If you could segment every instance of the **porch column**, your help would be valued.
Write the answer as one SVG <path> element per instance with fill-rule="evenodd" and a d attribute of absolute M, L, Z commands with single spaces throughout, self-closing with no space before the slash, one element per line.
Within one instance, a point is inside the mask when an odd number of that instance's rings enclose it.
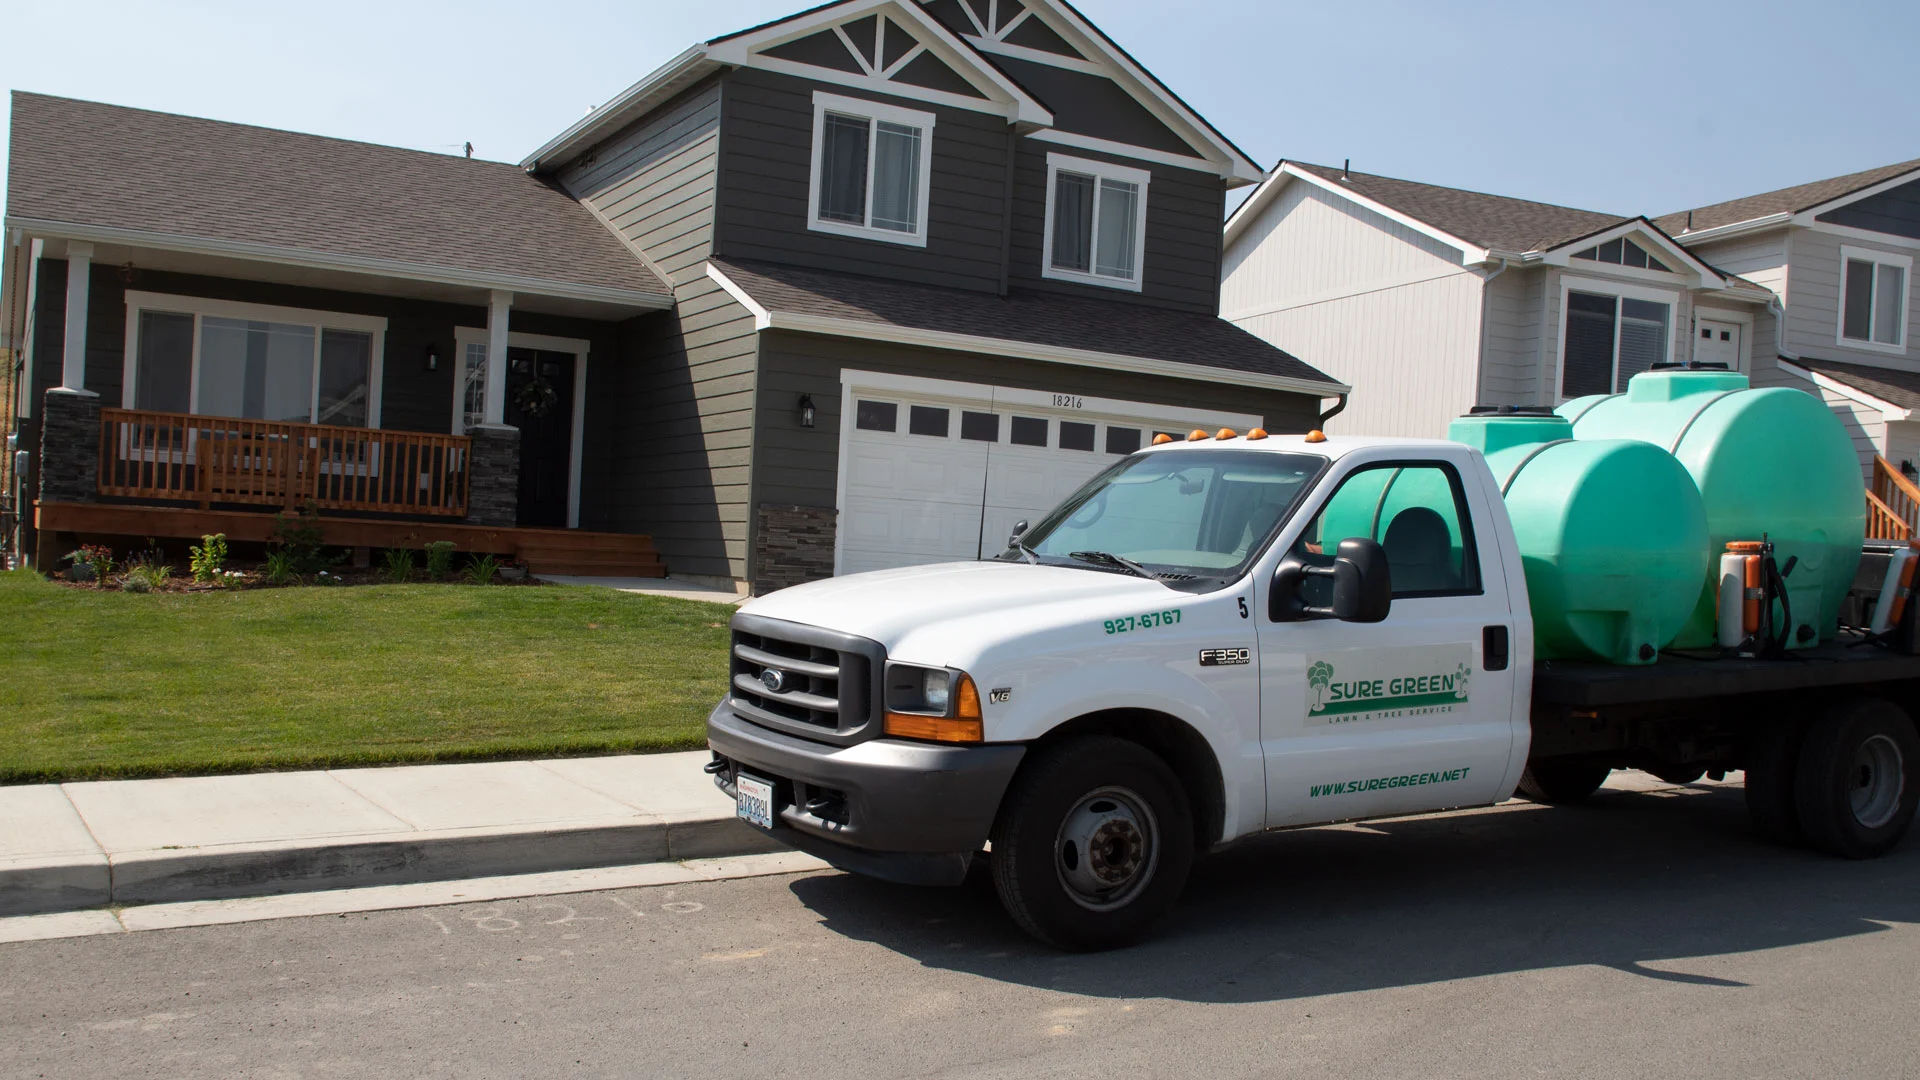
<path fill-rule="evenodd" d="M 62 378 L 61 388 L 71 391 L 84 391 L 90 269 L 93 247 L 90 243 L 73 241 L 68 243 L 68 271 Z"/>
<path fill-rule="evenodd" d="M 510 309 L 513 297 L 511 292 L 495 290 L 491 293 L 489 306 L 487 364 L 483 412 L 483 422 L 492 425 L 502 424 L 504 420 L 505 385 L 506 380 Z"/>

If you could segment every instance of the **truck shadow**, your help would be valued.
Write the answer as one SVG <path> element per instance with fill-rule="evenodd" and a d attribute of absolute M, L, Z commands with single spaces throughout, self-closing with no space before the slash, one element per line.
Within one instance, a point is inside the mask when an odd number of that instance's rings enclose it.
<path fill-rule="evenodd" d="M 1518 803 L 1487 811 L 1270 834 L 1200 861 L 1181 904 L 1153 938 L 1129 948 L 1089 956 L 1058 953 L 1028 939 L 1005 916 L 983 874 L 956 890 L 914 889 L 849 875 L 820 875 L 794 880 L 791 890 L 836 933 L 881 945 L 932 967 L 1080 994 L 1216 1002 L 1268 1001 L 1578 965 L 1600 965 L 1651 979 L 1730 988 L 1745 985 L 1704 972 L 1713 966 L 1688 961 L 1881 932 L 1885 923 L 1920 921 L 1920 865 L 1911 841 L 1880 860 L 1859 863 L 1764 845 L 1749 834 L 1738 786 L 1701 786 L 1663 794 L 1604 790 L 1588 806 L 1553 808 Z"/>

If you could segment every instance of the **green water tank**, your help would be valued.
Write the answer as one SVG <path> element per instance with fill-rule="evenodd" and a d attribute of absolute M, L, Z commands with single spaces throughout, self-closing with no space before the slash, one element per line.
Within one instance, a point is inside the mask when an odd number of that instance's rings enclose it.
<path fill-rule="evenodd" d="M 1865 523 L 1862 471 L 1853 443 L 1832 410 L 1812 394 L 1789 388 L 1751 388 L 1745 375 L 1721 370 L 1661 370 L 1634 376 L 1625 394 L 1580 398 L 1566 403 L 1557 411 L 1571 421 L 1576 440 L 1641 440 L 1671 452 L 1693 478 L 1705 507 L 1711 551 L 1719 553 L 1727 542 L 1772 539 L 1781 568 L 1795 560 L 1786 582 L 1793 619 L 1790 647 L 1807 647 L 1836 635 L 1840 606 L 1852 583 L 1861 554 Z M 1717 568 L 1703 571 L 1690 618 L 1672 644 L 1682 648 L 1709 648 L 1716 643 Z"/>
<path fill-rule="evenodd" d="M 1506 501 L 1523 564 L 1535 628 L 1536 658 L 1590 660 L 1627 665 L 1648 664 L 1679 633 L 1693 610 L 1693 595 L 1711 560 L 1705 511 L 1691 476 L 1670 454 L 1635 440 L 1574 441 L 1572 424 L 1563 417 L 1544 414 L 1478 414 L 1455 420 L 1448 437 L 1481 450 Z"/>

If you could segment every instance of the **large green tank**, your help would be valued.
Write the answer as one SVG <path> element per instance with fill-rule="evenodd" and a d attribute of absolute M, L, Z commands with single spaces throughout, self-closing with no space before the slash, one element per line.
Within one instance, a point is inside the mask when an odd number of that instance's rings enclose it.
<path fill-rule="evenodd" d="M 1573 441 L 1573 424 L 1556 414 L 1494 413 L 1463 417 L 1451 425 L 1448 437 L 1482 450 L 1507 504 L 1528 585 L 1537 658 L 1594 660 L 1625 665 L 1650 664 L 1683 627 L 1693 609 L 1693 597 L 1711 559 L 1706 518 L 1698 490 L 1682 465 L 1658 447 L 1632 440 Z"/>
<path fill-rule="evenodd" d="M 1579 398 L 1561 405 L 1559 413 L 1572 421 L 1576 440 L 1641 440 L 1673 454 L 1693 478 L 1704 504 L 1711 552 L 1719 553 L 1727 542 L 1772 539 L 1780 568 L 1796 560 L 1785 581 L 1792 612 L 1790 647 L 1808 647 L 1837 633 L 1840 606 L 1853 581 L 1862 548 L 1865 523 L 1862 474 L 1853 443 L 1832 411 L 1814 395 L 1790 388 L 1751 388 L 1745 375 L 1719 370 L 1664 370 L 1634 376 L 1625 394 Z M 1681 648 L 1708 648 L 1716 643 L 1717 568 L 1703 568 L 1692 614 L 1672 644 Z"/>

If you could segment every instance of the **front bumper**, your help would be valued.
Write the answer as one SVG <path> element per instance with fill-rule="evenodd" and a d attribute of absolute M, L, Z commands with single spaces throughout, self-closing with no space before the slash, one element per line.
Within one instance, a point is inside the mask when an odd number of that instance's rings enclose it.
<path fill-rule="evenodd" d="M 844 747 L 818 743 L 773 731 L 742 719 L 723 701 L 711 712 L 707 726 L 710 749 L 728 764 L 715 774 L 716 784 L 733 796 L 733 776 L 741 768 L 775 785 L 776 838 L 846 869 L 888 879 L 921 883 L 958 883 L 971 857 L 987 839 L 1001 800 L 1026 751 L 1024 744 L 950 746 L 891 739 L 871 739 Z"/>

